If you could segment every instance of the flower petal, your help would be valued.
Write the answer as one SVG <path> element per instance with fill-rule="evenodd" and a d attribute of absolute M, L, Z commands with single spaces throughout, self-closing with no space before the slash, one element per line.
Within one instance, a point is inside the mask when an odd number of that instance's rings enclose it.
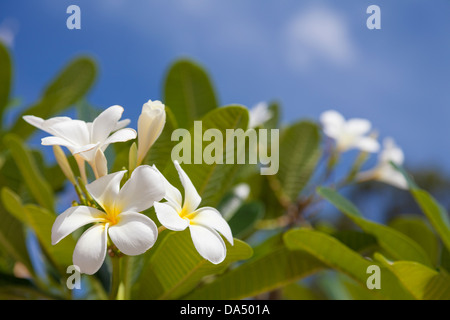
<path fill-rule="evenodd" d="M 52 134 L 65 139 L 74 145 L 82 147 L 91 143 L 89 131 L 86 122 L 79 120 L 71 120 L 69 121 L 59 121 L 55 123 L 50 125 L 44 124 L 44 126 L 51 130 Z"/>
<path fill-rule="evenodd" d="M 363 151 L 369 152 L 371 153 L 378 152 L 380 148 L 379 142 L 374 138 L 370 137 L 359 137 L 354 143 L 354 147 L 355 147 Z"/>
<path fill-rule="evenodd" d="M 71 150 L 71 153 L 77 146 L 67 140 L 66 139 L 54 136 L 50 136 L 41 139 L 41 144 L 47 146 L 51 145 L 55 145 L 64 146 Z"/>
<path fill-rule="evenodd" d="M 350 119 L 346 122 L 345 127 L 347 133 L 352 135 L 359 136 L 363 135 L 369 132 L 371 125 L 370 121 L 369 121 L 365 119 L 356 118 L 352 118 L 354 119 Z"/>
<path fill-rule="evenodd" d="M 51 126 L 59 122 L 69 121 L 73 119 L 66 117 L 56 117 L 45 120 L 41 118 L 35 116 L 29 115 L 27 115 L 22 117 L 25 121 L 39 129 L 51 134 L 55 133 L 51 130 Z"/>
<path fill-rule="evenodd" d="M 132 211 L 141 212 L 151 207 L 155 201 L 159 201 L 164 197 L 165 193 L 164 185 L 161 177 L 161 173 L 148 165 L 144 165 L 136 168 L 133 172 L 129 180 L 125 183 L 120 191 L 117 199 L 115 203 L 115 207 L 120 209 L 120 211 Z"/>
<path fill-rule="evenodd" d="M 153 246 L 157 239 L 158 234 L 158 230 L 154 222 L 144 214 L 133 212 L 124 212 L 119 215 L 119 222 L 109 228 L 108 232 L 112 241 L 120 251 L 127 255 L 138 255 L 143 253 Z"/>
<path fill-rule="evenodd" d="M 328 110 L 330 111 L 323 112 L 320 117 L 320 120 L 322 124 L 324 132 L 326 135 L 332 138 L 337 139 L 340 135 L 345 123 L 345 118 L 338 112 L 334 110 Z"/>
<path fill-rule="evenodd" d="M 99 223 L 91 227 L 81 235 L 75 247 L 73 255 L 73 263 L 80 268 L 81 272 L 91 275 L 98 271 L 103 263 L 107 250 L 107 234 L 108 224 Z"/>
<path fill-rule="evenodd" d="M 192 225 L 192 223 L 189 227 L 194 246 L 201 256 L 214 264 L 219 264 L 225 259 L 226 255 L 226 247 L 224 242 L 220 235 L 215 231 L 211 229 L 198 225 Z"/>
<path fill-rule="evenodd" d="M 195 225 L 201 225 L 215 230 L 219 232 L 233 245 L 233 238 L 231 230 L 228 224 L 217 209 L 210 207 L 204 207 L 196 210 L 195 215 L 191 220 Z"/>
<path fill-rule="evenodd" d="M 115 132 L 110 136 L 107 138 L 103 144 L 103 150 L 107 148 L 104 146 L 106 146 L 112 143 L 119 142 L 123 142 L 134 139 L 136 138 L 137 134 L 135 130 L 131 128 L 124 128 L 126 129 L 121 129 Z"/>
<path fill-rule="evenodd" d="M 63 212 L 62 214 L 58 215 L 52 227 L 51 237 L 52 245 L 56 244 L 65 237 L 79 228 L 90 223 L 102 221 L 107 217 L 102 211 L 91 207 L 83 206 L 75 206 L 77 207 L 72 207 Z"/>
<path fill-rule="evenodd" d="M 124 110 L 121 106 L 116 105 L 110 107 L 105 110 L 93 121 L 92 128 L 92 141 L 99 142 L 104 142 L 115 128 L 116 128 L 117 124 L 121 117 Z"/>
<path fill-rule="evenodd" d="M 195 211 L 199 205 L 201 201 L 201 198 L 192 182 L 176 160 L 175 159 L 174 164 L 179 174 L 180 179 L 183 186 L 185 190 L 184 207 L 189 213 Z"/>
<path fill-rule="evenodd" d="M 157 217 L 160 223 L 165 227 L 170 230 L 177 231 L 181 231 L 185 229 L 189 225 L 189 221 L 180 217 L 178 212 L 172 206 L 167 203 L 163 203 L 155 202 L 154 205 Z"/>
<path fill-rule="evenodd" d="M 164 186 L 165 190 L 165 194 L 164 199 L 165 199 L 173 206 L 175 210 L 180 211 L 181 211 L 182 207 L 182 197 L 180 191 L 176 188 L 160 173 L 161 174 L 161 178 L 163 181 Z M 153 165 L 152 167 L 159 172 L 159 170 Z"/>
<path fill-rule="evenodd" d="M 113 173 L 99 178 L 86 186 L 87 190 L 90 194 L 97 202 L 101 206 L 105 209 L 108 208 L 113 208 L 115 201 L 119 194 L 120 187 L 120 183 L 126 171 L 125 170 L 119 172 Z"/>

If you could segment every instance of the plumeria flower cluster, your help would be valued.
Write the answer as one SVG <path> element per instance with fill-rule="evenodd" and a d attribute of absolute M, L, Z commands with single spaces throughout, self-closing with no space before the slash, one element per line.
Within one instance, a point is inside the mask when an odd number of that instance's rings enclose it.
<path fill-rule="evenodd" d="M 149 100 L 143 107 L 139 117 L 137 131 L 126 127 L 130 121 L 121 119 L 124 109 L 120 106 L 113 106 L 105 110 L 92 122 L 86 122 L 65 117 L 57 117 L 45 120 L 31 115 L 24 116 L 24 120 L 51 135 L 42 139 L 42 145 L 53 145 L 56 159 L 63 172 L 76 188 L 81 203 L 69 208 L 57 216 L 52 228 L 51 240 L 54 245 L 80 228 L 87 227 L 78 240 L 73 253 L 73 263 L 80 268 L 81 273 L 92 274 L 97 272 L 102 265 L 109 250 L 122 254 L 133 256 L 142 254 L 151 248 L 157 240 L 159 232 L 165 229 L 180 231 L 189 228 L 194 246 L 201 256 L 215 264 L 221 263 L 226 257 L 226 247 L 222 236 L 233 246 L 233 238 L 230 227 L 220 213 L 214 207 L 199 207 L 201 198 L 190 179 L 177 161 L 174 163 L 185 191 L 183 200 L 179 190 L 172 186 L 159 170 L 155 166 L 142 165 L 149 151 L 162 132 L 166 119 L 165 105 L 161 102 Z M 112 143 L 129 141 L 137 138 L 137 147 L 130 149 L 130 158 L 135 160 L 129 171 L 125 170 L 108 174 L 107 161 L 103 151 Z M 79 168 L 81 179 L 76 180 L 61 146 L 67 148 L 75 158 Z M 161 228 L 143 212 L 154 206 Z M 86 174 L 85 161 L 89 164 L 96 179 L 89 183 Z"/>
<path fill-rule="evenodd" d="M 334 110 L 329 110 L 321 114 L 320 119 L 325 135 L 329 137 L 335 141 L 336 145 L 335 151 L 337 155 L 352 149 L 357 149 L 366 153 L 375 153 L 380 151 L 377 165 L 372 169 L 364 172 L 357 173 L 355 181 L 360 182 L 370 180 L 377 180 L 394 186 L 403 189 L 407 189 L 408 185 L 405 177 L 399 172 L 393 168 L 392 163 L 398 165 L 402 165 L 404 161 L 404 155 L 402 150 L 397 146 L 392 138 L 388 137 L 383 142 L 383 147 L 380 152 L 381 147 L 375 136 L 371 131 L 372 125 L 369 120 L 358 118 L 354 118 L 346 120 L 340 113 Z"/>

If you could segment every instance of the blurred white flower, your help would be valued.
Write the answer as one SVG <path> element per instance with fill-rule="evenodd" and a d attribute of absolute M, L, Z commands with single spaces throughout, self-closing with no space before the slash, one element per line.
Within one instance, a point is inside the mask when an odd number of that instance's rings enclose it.
<path fill-rule="evenodd" d="M 165 105 L 160 101 L 149 101 L 143 105 L 142 111 L 139 117 L 138 122 L 138 142 L 137 161 L 137 165 L 141 164 L 145 157 L 147 153 L 151 147 L 160 135 L 164 127 L 166 120 Z"/>
<path fill-rule="evenodd" d="M 375 180 L 383 182 L 394 186 L 401 189 L 408 189 L 408 183 L 406 179 L 401 172 L 397 171 L 392 165 L 391 162 L 398 165 L 402 165 L 404 161 L 404 155 L 402 150 L 397 146 L 392 138 L 385 138 L 383 142 L 383 150 L 380 152 L 378 162 L 374 169 L 360 173 L 356 176 L 356 180 L 359 181 Z"/>
<path fill-rule="evenodd" d="M 58 145 L 67 147 L 73 155 L 78 155 L 90 164 L 96 170 L 95 158 L 98 148 L 103 152 L 111 143 L 127 141 L 136 138 L 136 130 L 129 128 L 123 128 L 129 123 L 129 119 L 120 121 L 124 109 L 120 106 L 115 105 L 105 110 L 91 123 L 78 120 L 74 120 L 68 117 L 56 117 L 45 120 L 35 116 L 29 115 L 22 117 L 28 123 L 52 135 L 41 140 L 42 145 Z"/>
<path fill-rule="evenodd" d="M 54 246 L 61 240 L 79 228 L 88 224 L 94 224 L 82 234 L 75 247 L 73 255 L 73 263 L 79 267 L 82 273 L 92 274 L 98 271 L 104 261 L 108 244 L 108 237 L 120 251 L 127 255 L 139 255 L 151 248 L 157 239 L 158 231 L 154 222 L 141 212 L 151 207 L 155 201 L 161 200 L 165 193 L 161 174 L 155 167 L 145 166 L 139 166 L 133 172 L 129 180 L 120 188 L 121 181 L 126 171 L 122 171 L 104 176 L 87 185 L 86 189 L 104 211 L 89 206 L 76 206 L 68 209 L 57 217 L 52 229 L 51 239 Z"/>
<path fill-rule="evenodd" d="M 321 114 L 320 119 L 323 126 L 324 133 L 336 141 L 336 147 L 338 152 L 343 152 L 355 148 L 367 152 L 377 152 L 380 147 L 378 141 L 373 137 L 367 135 L 371 128 L 371 124 L 369 120 L 356 118 L 346 120 L 338 111 L 330 110 Z"/>
<path fill-rule="evenodd" d="M 226 256 L 226 246 L 219 232 L 233 245 L 233 238 L 230 227 L 219 212 L 215 208 L 209 207 L 198 208 L 201 198 L 191 181 L 187 175 L 180 166 L 176 160 L 174 163 L 185 191 L 184 202 L 182 202 L 182 197 L 180 191 L 173 186 L 163 177 L 166 191 L 165 199 L 168 201 L 163 203 L 155 202 L 154 205 L 157 216 L 162 225 L 168 229 L 176 231 L 181 231 L 189 227 L 192 240 L 195 247 L 201 256 L 214 264 L 218 264 L 224 260 Z"/>
<path fill-rule="evenodd" d="M 261 102 L 249 110 L 249 128 L 255 128 L 263 124 L 267 121 L 273 117 L 273 114 L 268 105 L 266 102 Z"/>

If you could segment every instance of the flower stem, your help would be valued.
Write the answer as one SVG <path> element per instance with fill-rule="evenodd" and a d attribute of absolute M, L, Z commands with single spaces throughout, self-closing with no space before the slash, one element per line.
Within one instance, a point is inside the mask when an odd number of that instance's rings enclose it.
<path fill-rule="evenodd" d="M 110 300 L 114 300 L 119 299 L 119 290 L 121 286 L 121 261 L 120 257 L 114 254 L 111 258 L 112 266 L 112 281 L 110 293 L 109 298 Z"/>

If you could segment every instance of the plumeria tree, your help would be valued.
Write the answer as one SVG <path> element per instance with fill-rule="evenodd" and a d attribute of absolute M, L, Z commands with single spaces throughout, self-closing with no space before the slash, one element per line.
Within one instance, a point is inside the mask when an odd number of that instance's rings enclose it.
<path fill-rule="evenodd" d="M 201 66 L 191 60 L 179 60 L 170 66 L 165 77 L 161 97 L 143 97 L 143 105 L 135 127 L 127 118 L 127 107 L 115 106 L 96 109 L 85 99 L 96 78 L 96 63 L 88 57 L 79 57 L 69 63 L 44 90 L 39 101 L 20 110 L 11 94 L 13 68 L 10 53 L 0 44 L 0 117 L 13 108 L 17 116 L 12 124 L 0 121 L 0 172 L 1 194 L 0 219 L 0 297 L 34 299 L 318 299 L 450 299 L 450 224 L 447 211 L 404 170 L 404 153 L 391 137 L 381 143 L 371 121 L 355 117 L 347 119 L 336 110 L 325 111 L 317 120 L 299 120 L 281 124 L 281 105 L 275 102 L 260 102 L 249 108 L 242 105 L 220 105 L 209 75 Z M 371 221 L 347 197 L 347 190 L 377 181 L 384 186 L 410 194 L 422 211 L 423 215 L 402 215 L 387 224 Z M 230 150 L 269 156 L 280 161 L 275 174 L 261 174 L 267 160 L 260 157 L 257 162 L 226 161 Z M 347 225 L 338 225 L 324 215 L 327 202 L 339 210 L 332 214 L 346 218 Z M 255 134 L 258 144 L 250 145 L 249 139 L 228 139 L 229 130 Z M 188 154 L 214 154 L 213 161 L 204 161 Z M 261 139 L 267 132 L 276 134 L 279 139 Z M 65 112 L 75 107 L 76 119 L 68 117 Z M 34 137 L 38 131 L 42 138 L 37 143 Z"/>

